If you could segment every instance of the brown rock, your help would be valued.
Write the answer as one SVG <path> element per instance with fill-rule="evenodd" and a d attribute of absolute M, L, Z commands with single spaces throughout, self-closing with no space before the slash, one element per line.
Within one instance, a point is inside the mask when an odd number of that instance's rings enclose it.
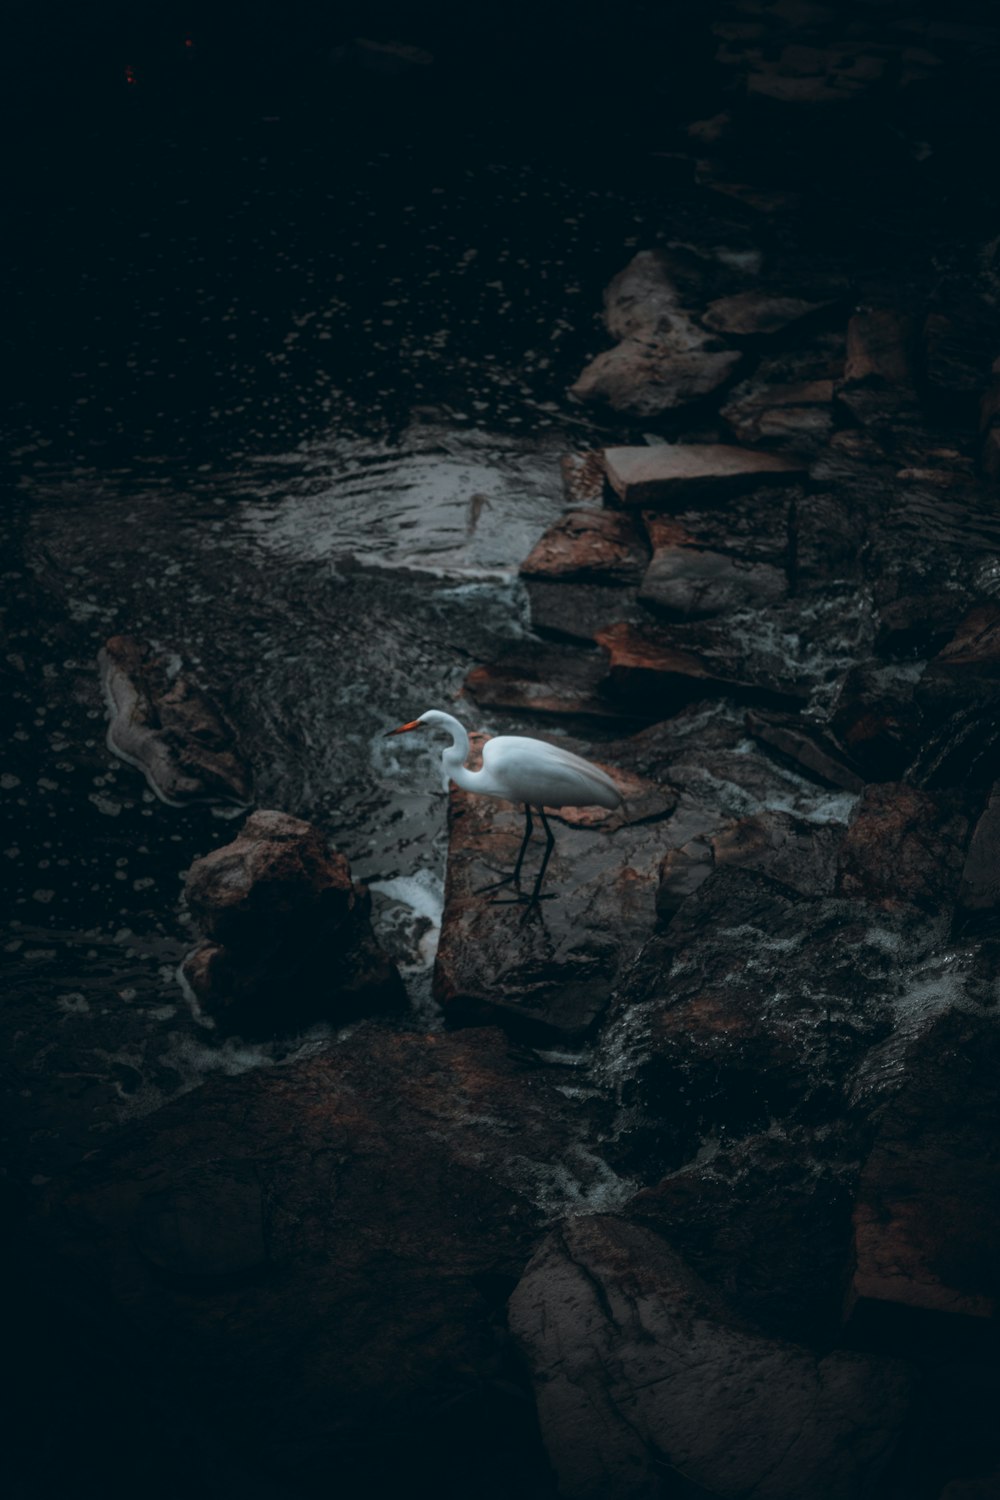
<path fill-rule="evenodd" d="M 549 1235 L 532 1259 L 510 1302 L 510 1326 L 532 1369 L 543 1438 L 565 1500 L 638 1500 L 655 1492 L 665 1462 L 701 1495 L 752 1495 L 764 1500 L 850 1500 L 873 1482 L 891 1452 L 906 1412 L 910 1382 L 904 1366 L 874 1357 L 837 1351 L 821 1358 L 794 1345 L 767 1338 L 733 1315 L 722 1299 L 695 1276 L 666 1243 L 644 1228 L 607 1217 L 569 1219 Z"/>
<path fill-rule="evenodd" d="M 107 741 L 112 753 L 143 771 L 152 790 L 167 804 L 178 806 L 194 801 L 247 803 L 251 796 L 251 772 L 234 745 L 234 733 L 217 707 L 193 682 L 188 672 L 168 657 L 154 654 L 153 648 L 125 635 L 111 638 L 98 654 L 102 685 L 110 713 Z"/>
<path fill-rule="evenodd" d="M 812 313 L 818 312 L 830 304 L 796 297 L 770 295 L 756 291 L 749 291 L 719 299 L 709 304 L 703 317 L 704 324 L 714 331 L 724 334 L 748 337 L 778 333 Z"/>
<path fill-rule="evenodd" d="M 600 450 L 587 450 L 565 455 L 559 460 L 564 493 L 568 504 L 575 507 L 597 509 L 601 506 L 605 480 L 602 454 Z"/>
<path fill-rule="evenodd" d="M 914 701 L 915 669 L 910 667 L 897 668 L 865 663 L 852 668 L 845 678 L 830 716 L 830 729 L 868 780 L 893 781 L 902 777 L 917 751 L 922 732 L 922 714 Z"/>
<path fill-rule="evenodd" d="M 589 363 L 569 392 L 580 401 L 607 401 L 613 408 L 651 416 L 689 403 L 712 393 L 730 379 L 742 358 L 738 352 L 724 349 L 683 309 L 665 256 L 660 251 L 641 251 L 607 288 L 605 295 L 605 322 L 610 334 L 621 342 Z"/>
<path fill-rule="evenodd" d="M 776 677 L 769 662 L 744 658 L 736 651 L 727 658 L 723 650 L 712 660 L 704 650 L 693 650 L 687 642 L 664 629 L 634 626 L 625 622 L 599 632 L 596 639 L 609 655 L 609 688 L 625 705 L 641 705 L 652 714 L 656 709 L 664 715 L 694 697 L 723 695 L 787 708 L 803 701 L 806 693 L 794 679 Z"/>
<path fill-rule="evenodd" d="M 605 449 L 606 477 L 625 505 L 677 507 L 696 501 L 719 501 L 762 484 L 787 482 L 805 473 L 805 464 L 789 457 L 722 445 L 673 445 Z"/>
<path fill-rule="evenodd" d="M 850 386 L 865 383 L 891 387 L 912 385 L 913 377 L 912 351 L 913 331 L 912 318 L 894 309 L 875 309 L 856 313 L 848 320 L 847 355 L 844 372 L 844 384 Z"/>
<path fill-rule="evenodd" d="M 319 1017 L 345 1021 L 374 1011 L 403 1007 L 406 996 L 398 973 L 376 942 L 370 925 L 367 892 L 352 883 L 346 858 L 331 850 L 321 830 L 280 812 L 260 811 L 251 816 L 233 842 L 193 862 L 184 886 L 190 911 L 209 940 L 187 956 L 184 975 L 203 1007 L 235 1029 L 290 1030 Z"/>
<path fill-rule="evenodd" d="M 648 550 L 631 517 L 616 511 L 604 510 L 573 510 L 565 514 L 545 532 L 520 568 L 521 577 L 621 585 L 639 582 L 648 561 Z"/>
<path fill-rule="evenodd" d="M 995 1145 L 1000 1135 L 1000 1097 L 995 1086 L 1000 1059 L 1000 1035 L 991 1014 L 971 1015 L 953 1009 L 925 1031 L 906 1056 L 901 1089 L 883 1112 L 875 1144 L 862 1174 L 854 1213 L 856 1262 L 849 1305 L 855 1316 L 871 1317 L 886 1304 L 980 1318 L 993 1318 L 1000 1303 L 1000 1166 Z"/>
<path fill-rule="evenodd" d="M 657 870 L 662 844 L 660 826 L 677 800 L 672 793 L 609 767 L 626 801 L 622 810 L 568 809 L 548 814 L 557 841 L 543 889 L 547 898 L 530 920 L 521 922 L 522 907 L 503 901 L 513 890 L 485 892 L 480 889 L 513 869 L 525 827 L 521 807 L 452 789 L 450 802 L 448 874 L 444 914 L 434 976 L 434 993 L 449 1022 L 466 1025 L 501 1024 L 513 1035 L 536 1041 L 579 1040 L 590 1031 L 606 1007 L 620 963 L 639 947 L 654 927 Z M 536 820 L 535 841 L 527 856 L 522 888 L 530 890 L 545 842 Z"/>
<path fill-rule="evenodd" d="M 577 646 L 554 642 L 538 643 L 528 641 L 516 643 L 495 662 L 476 667 L 466 676 L 465 689 L 480 707 L 490 707 L 555 717 L 604 720 L 630 718 L 640 720 L 655 717 L 655 708 L 621 704 L 607 693 L 608 664 L 605 655 L 598 651 L 583 651 Z"/>
<path fill-rule="evenodd" d="M 904 784 L 884 783 L 865 787 L 841 849 L 838 890 L 846 896 L 861 897 L 889 908 L 906 902 L 938 916 L 956 901 L 968 829 L 968 819 L 953 798 L 933 795 Z"/>
<path fill-rule="evenodd" d="M 494 1327 L 498 1308 L 538 1239 L 545 1182 L 559 1172 L 585 1196 L 596 1172 L 575 1151 L 574 1110 L 534 1059 L 521 1059 L 497 1031 L 399 1035 L 367 1025 L 316 1058 L 211 1080 L 128 1130 L 78 1172 L 69 1188 L 72 1230 L 61 1239 L 69 1273 L 104 1286 L 114 1305 L 103 1316 L 131 1333 L 152 1367 L 180 1382 L 214 1442 L 236 1452 L 249 1451 L 281 1491 L 313 1488 L 317 1475 L 334 1473 L 345 1494 L 431 1492 L 445 1452 L 464 1451 L 454 1410 L 472 1417 L 483 1391 L 491 1391 L 503 1437 L 490 1461 L 503 1476 L 524 1396 L 503 1397 L 504 1355 Z M 512 1473 L 497 1492 L 518 1487 Z"/>

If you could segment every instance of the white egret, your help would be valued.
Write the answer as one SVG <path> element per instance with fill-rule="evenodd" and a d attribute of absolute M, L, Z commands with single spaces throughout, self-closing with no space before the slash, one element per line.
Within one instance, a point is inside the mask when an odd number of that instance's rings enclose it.
<path fill-rule="evenodd" d="M 464 790 L 523 804 L 526 818 L 525 832 L 513 872 L 482 890 L 488 890 L 512 883 L 520 896 L 520 873 L 533 830 L 532 807 L 538 811 L 547 839 L 544 856 L 528 904 L 528 911 L 539 904 L 540 891 L 555 840 L 543 808 L 599 806 L 612 810 L 621 805 L 622 797 L 610 775 L 571 752 L 535 738 L 519 736 L 499 736 L 486 741 L 482 751 L 482 768 L 476 772 L 464 766 L 470 750 L 469 736 L 463 725 L 454 717 L 438 710 L 431 710 L 389 732 L 388 737 L 431 727 L 439 727 L 450 733 L 453 741 L 441 753 L 445 787 L 450 779 Z"/>

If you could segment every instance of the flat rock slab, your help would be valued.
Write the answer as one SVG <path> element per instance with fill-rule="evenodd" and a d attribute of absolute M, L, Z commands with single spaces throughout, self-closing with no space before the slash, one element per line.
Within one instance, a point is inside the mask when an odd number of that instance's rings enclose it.
<path fill-rule="evenodd" d="M 874 1317 L 885 1305 L 978 1318 L 995 1318 L 1000 1302 L 1000 1098 L 995 1084 L 1000 1063 L 1000 1030 L 990 1012 L 976 1016 L 952 1010 L 927 1030 L 906 1054 L 899 1090 L 883 1112 L 875 1144 L 861 1176 L 854 1213 L 855 1267 L 851 1290 L 852 1311 L 856 1317 Z"/>
<path fill-rule="evenodd" d="M 837 741 L 819 725 L 805 722 L 793 715 L 768 714 L 750 711 L 746 717 L 746 727 L 749 734 L 784 763 L 793 766 L 799 773 L 826 785 L 856 792 L 862 789 L 864 782 Z"/>
<path fill-rule="evenodd" d="M 443 920 L 434 976 L 434 994 L 451 1024 L 500 1024 L 513 1035 L 534 1041 L 578 1041 L 588 1034 L 606 1008 L 621 961 L 635 952 L 653 929 L 659 860 L 662 852 L 662 824 L 677 800 L 670 791 L 608 766 L 625 799 L 625 806 L 611 813 L 599 808 L 566 809 L 548 814 L 557 841 L 542 891 L 548 897 L 523 921 L 524 907 L 510 901 L 512 887 L 479 893 L 481 888 L 513 870 L 525 825 L 523 808 L 453 788 L 450 799 L 448 872 Z M 536 816 L 534 840 L 524 866 L 523 890 L 530 893 L 545 841 Z"/>
<path fill-rule="evenodd" d="M 585 1170 L 574 1149 L 580 1101 L 570 1105 L 533 1058 L 521 1058 L 496 1030 L 447 1035 L 395 1034 L 368 1025 L 320 1057 L 212 1080 L 138 1124 L 76 1173 L 69 1187 L 70 1230 L 61 1237 L 71 1276 L 82 1272 L 104 1286 L 138 1346 L 137 1365 L 147 1358 L 161 1378 L 180 1383 L 189 1402 L 211 1415 L 210 1431 L 297 1492 L 320 1472 L 336 1472 L 346 1494 L 361 1494 L 383 1472 L 408 1473 L 419 1445 L 454 1442 L 452 1405 L 499 1377 L 503 1358 L 493 1331 L 498 1298 L 520 1273 L 540 1231 L 537 1182 Z"/>
<path fill-rule="evenodd" d="M 704 500 L 722 500 L 763 484 L 789 482 L 804 475 L 808 466 L 803 462 L 786 456 L 719 444 L 695 445 L 667 444 L 648 447 L 625 447 L 604 449 L 606 473 L 610 484 L 625 505 L 675 507 Z"/>
<path fill-rule="evenodd" d="M 810 314 L 819 312 L 831 304 L 821 301 L 812 301 L 797 297 L 770 295 L 753 290 L 714 300 L 707 308 L 702 320 L 707 327 L 722 334 L 746 337 L 777 334 Z"/>
<path fill-rule="evenodd" d="M 630 706 L 607 694 L 608 666 L 606 654 L 597 650 L 585 650 L 564 643 L 517 642 L 494 662 L 475 667 L 465 679 L 465 689 L 479 706 L 514 710 L 555 719 L 647 721 L 659 715 L 657 706 Z"/>
<path fill-rule="evenodd" d="M 829 436 L 833 425 L 833 382 L 830 378 L 795 382 L 768 383 L 759 380 L 737 387 L 720 414 L 741 443 L 754 443 L 769 440 L 815 444 Z"/>
<path fill-rule="evenodd" d="M 769 1500 L 851 1500 L 872 1485 L 890 1455 L 907 1412 L 912 1379 L 898 1362 L 837 1350 L 820 1358 L 795 1344 L 769 1339 L 735 1316 L 658 1236 L 636 1225 L 603 1216 L 569 1220 L 548 1236 L 532 1259 L 510 1302 L 510 1326 L 533 1371 L 542 1433 L 565 1500 L 644 1500 L 655 1492 L 665 1459 L 699 1495 Z"/>
<path fill-rule="evenodd" d="M 520 567 L 521 577 L 621 585 L 639 582 L 648 563 L 649 549 L 633 518 L 617 511 L 598 509 L 576 509 L 566 513 L 545 532 Z"/>
<path fill-rule="evenodd" d="M 696 697 L 724 696 L 776 707 L 793 707 L 806 701 L 808 692 L 795 678 L 779 674 L 786 664 L 738 646 L 709 636 L 700 639 L 653 626 L 637 626 L 624 622 L 597 633 L 596 639 L 609 655 L 608 687 L 626 707 L 640 706 L 664 716 Z"/>
<path fill-rule="evenodd" d="M 197 801 L 248 804 L 252 795 L 252 774 L 235 743 L 235 735 L 217 705 L 195 684 L 181 662 L 127 635 L 111 638 L 97 655 L 102 687 L 109 708 L 108 747 L 116 756 L 142 771 L 151 789 L 167 804 L 179 807 Z"/>

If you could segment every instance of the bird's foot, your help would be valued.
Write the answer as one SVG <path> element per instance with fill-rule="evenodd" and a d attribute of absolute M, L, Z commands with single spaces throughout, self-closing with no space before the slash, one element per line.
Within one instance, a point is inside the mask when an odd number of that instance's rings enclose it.
<path fill-rule="evenodd" d="M 499 889 L 512 883 L 516 885 L 518 881 L 518 877 L 513 874 L 509 874 L 474 890 L 473 894 L 477 895 L 484 894 L 492 890 Z"/>

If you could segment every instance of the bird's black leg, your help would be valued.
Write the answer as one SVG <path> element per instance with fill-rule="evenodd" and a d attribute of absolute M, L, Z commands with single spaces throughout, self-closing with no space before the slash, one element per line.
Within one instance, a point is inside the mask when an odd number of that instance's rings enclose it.
<path fill-rule="evenodd" d="M 526 818 L 525 831 L 513 872 L 496 881 L 477 889 L 474 893 L 479 894 L 511 884 L 519 886 L 522 865 L 533 830 L 533 823 L 530 805 L 525 804 L 525 812 Z"/>
<path fill-rule="evenodd" d="M 541 899 L 540 892 L 542 884 L 551 855 L 555 845 L 554 835 L 544 813 L 544 809 L 540 806 L 538 810 L 546 835 L 546 846 L 541 866 L 537 875 L 532 893 L 525 910 L 522 920 L 527 917 L 530 912 L 539 905 Z"/>

